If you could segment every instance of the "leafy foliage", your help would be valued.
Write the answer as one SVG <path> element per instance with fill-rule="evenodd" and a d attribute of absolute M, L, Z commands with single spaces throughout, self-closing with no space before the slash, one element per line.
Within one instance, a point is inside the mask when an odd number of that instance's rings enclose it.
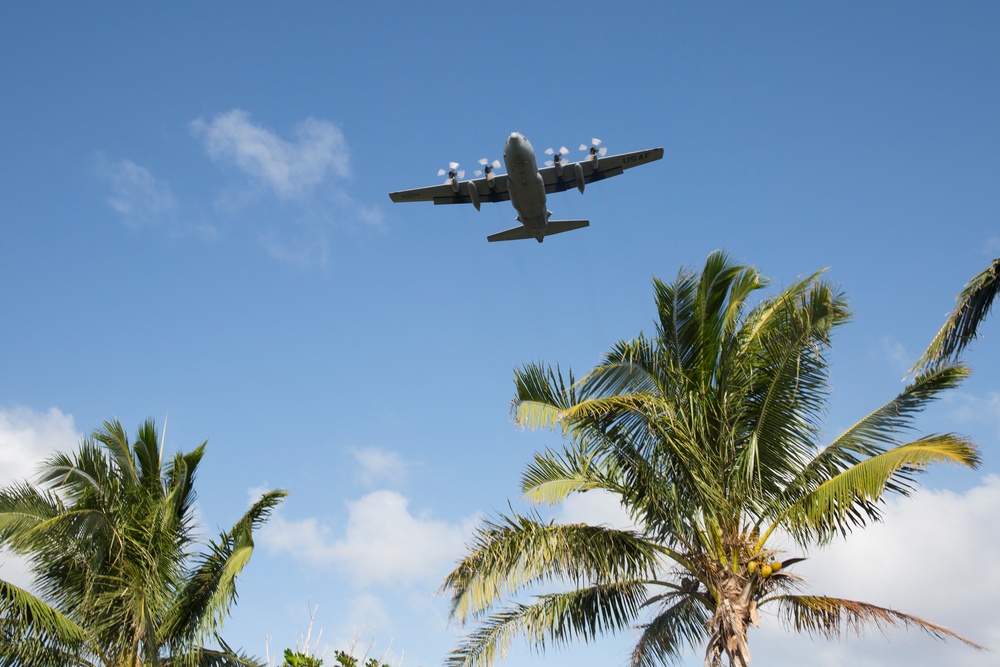
<path fill-rule="evenodd" d="M 0 490 L 0 545 L 29 559 L 37 595 L 0 580 L 0 665 L 65 665 L 117 667 L 137 665 L 231 667 L 260 664 L 257 660 L 231 648 L 218 634 L 237 596 L 235 580 L 247 563 L 253 550 L 253 534 L 286 495 L 283 490 L 265 493 L 232 528 L 208 543 L 203 551 L 195 552 L 194 480 L 206 443 L 185 454 L 178 453 L 169 461 L 162 460 L 162 443 L 151 419 L 140 426 L 132 443 L 118 421 L 107 422 L 82 442 L 76 453 L 56 453 L 41 466 L 38 486 L 24 482 Z M 213 640 L 218 648 L 207 646 Z"/>
<path fill-rule="evenodd" d="M 335 653 L 335 659 L 341 667 L 358 667 L 359 659 L 349 653 L 338 650 Z M 381 663 L 378 659 L 371 657 L 364 661 L 364 667 L 390 667 L 392 666 L 386 663 Z"/>
<path fill-rule="evenodd" d="M 829 399 L 829 352 L 832 333 L 850 319 L 846 297 L 815 273 L 752 305 L 749 299 L 769 284 L 753 267 L 737 265 L 719 252 L 709 255 L 702 272 L 682 271 L 673 283 L 653 281 L 658 318 L 655 335 L 619 342 L 582 380 L 543 364 L 528 364 L 514 374 L 517 392 L 512 408 L 516 422 L 525 427 L 559 429 L 566 446 L 537 454 L 522 476 L 522 491 L 528 500 L 553 505 L 572 494 L 600 490 L 616 495 L 636 526 L 633 530 L 579 524 L 563 525 L 514 512 L 482 523 L 465 557 L 441 586 L 451 594 L 453 618 L 478 625 L 449 658 L 451 667 L 479 667 L 503 658 L 517 637 L 538 648 L 639 626 L 641 632 L 630 661 L 637 667 L 647 667 L 679 659 L 686 648 L 704 645 L 707 665 L 748 664 L 747 628 L 759 622 L 759 606 L 775 604 L 791 629 L 833 636 L 851 625 L 914 625 L 940 638 L 957 637 L 951 631 L 907 615 L 852 601 L 793 595 L 803 580 L 788 570 L 802 558 L 781 558 L 772 545 L 776 533 L 788 534 L 801 549 L 842 537 L 879 519 L 884 495 L 911 493 L 917 476 L 929 464 L 945 462 L 974 467 L 980 462 L 974 444 L 950 432 L 909 439 L 914 417 L 930 402 L 960 383 L 969 371 L 961 364 L 945 361 L 928 367 L 897 396 L 824 445 L 820 440 Z M 550 586 L 559 590 L 522 598 Z"/>
<path fill-rule="evenodd" d="M 284 663 L 283 667 L 321 667 L 323 662 L 322 659 L 300 652 L 289 649 L 285 649 L 284 654 Z"/>

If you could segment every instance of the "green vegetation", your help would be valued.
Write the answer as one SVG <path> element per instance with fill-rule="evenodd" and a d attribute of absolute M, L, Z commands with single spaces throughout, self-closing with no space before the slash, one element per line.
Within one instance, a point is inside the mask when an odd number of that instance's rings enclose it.
<path fill-rule="evenodd" d="M 258 661 L 229 647 L 218 635 L 237 596 L 235 581 L 251 557 L 254 533 L 286 495 L 284 491 L 268 491 L 228 530 L 196 552 L 192 534 L 196 528 L 194 480 L 206 443 L 165 463 L 156 426 L 151 420 L 140 426 L 132 443 L 118 421 L 107 422 L 82 443 L 74 454 L 55 454 L 42 465 L 37 486 L 24 482 L 0 490 L 0 545 L 29 559 L 39 596 L 0 580 L 0 665 L 111 667 L 198 665 L 216 667 L 258 665 Z M 213 638 L 218 648 L 205 646 Z"/>
<path fill-rule="evenodd" d="M 306 653 L 285 649 L 284 654 L 284 662 L 282 667 L 322 667 L 323 660 Z"/>
<path fill-rule="evenodd" d="M 322 667 L 323 660 L 312 655 L 307 651 L 294 651 L 290 649 L 285 649 L 284 654 L 284 662 L 282 667 Z M 338 650 L 335 653 L 335 659 L 340 667 L 358 667 L 360 660 L 349 653 Z M 364 663 L 364 667 L 392 667 L 387 663 L 381 663 L 377 658 L 368 658 Z"/>
<path fill-rule="evenodd" d="M 560 429 L 566 441 L 562 450 L 539 453 L 522 476 L 522 492 L 533 503 L 557 504 L 571 494 L 599 490 L 615 494 L 638 528 L 629 530 L 583 524 L 561 524 L 514 511 L 481 524 L 469 551 L 441 587 L 452 595 L 452 617 L 477 627 L 449 658 L 451 667 L 486 666 L 503 657 L 518 636 L 537 649 L 641 626 L 631 660 L 633 667 L 647 667 L 679 658 L 687 648 L 704 647 L 706 665 L 748 665 L 747 628 L 760 622 L 759 608 L 770 607 L 791 630 L 834 638 L 862 627 L 915 626 L 940 639 L 955 638 L 976 646 L 945 628 L 901 612 L 853 600 L 797 593 L 804 581 L 790 569 L 803 558 L 785 556 L 777 547 L 780 541 L 803 551 L 845 536 L 880 518 L 884 495 L 912 492 L 918 472 L 939 461 L 975 468 L 980 460 L 974 443 L 951 432 L 903 440 L 917 412 L 968 375 L 963 365 L 945 359 L 928 365 L 899 394 L 825 445 L 819 441 L 830 394 L 828 357 L 831 333 L 849 320 L 846 298 L 816 273 L 751 306 L 750 299 L 768 285 L 754 268 L 735 264 L 720 252 L 711 254 L 700 274 L 683 271 L 672 285 L 654 281 L 658 319 L 656 335 L 618 342 L 600 363 L 578 382 L 555 367 L 529 363 L 516 373 L 515 419 L 522 427 Z"/>

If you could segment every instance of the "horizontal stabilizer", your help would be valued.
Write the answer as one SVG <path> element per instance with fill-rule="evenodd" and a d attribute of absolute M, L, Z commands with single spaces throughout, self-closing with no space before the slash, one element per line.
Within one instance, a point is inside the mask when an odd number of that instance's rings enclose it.
<path fill-rule="evenodd" d="M 533 238 L 541 242 L 544 237 L 589 226 L 589 220 L 549 220 L 544 228 L 531 229 L 523 225 L 488 236 L 487 241 L 492 242 L 529 239 Z"/>

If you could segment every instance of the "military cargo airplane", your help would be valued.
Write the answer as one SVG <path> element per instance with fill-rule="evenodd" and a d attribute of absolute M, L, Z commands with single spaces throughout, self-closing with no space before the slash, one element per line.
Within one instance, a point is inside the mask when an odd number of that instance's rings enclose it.
<path fill-rule="evenodd" d="M 479 211 L 482 201 L 497 202 L 510 200 L 517 213 L 520 226 L 487 236 L 489 242 L 535 238 L 540 243 L 547 236 L 589 226 L 588 220 L 550 220 L 551 212 L 546 209 L 546 195 L 576 187 L 582 194 L 586 184 L 621 174 L 627 169 L 663 158 L 663 147 L 606 157 L 606 148 L 599 148 L 601 140 L 593 138 L 591 146 L 581 145 L 580 149 L 589 153 L 582 161 L 566 163 L 562 158 L 570 152 L 565 147 L 545 152 L 553 156 L 545 168 L 538 168 L 533 147 L 526 137 L 514 131 L 506 141 L 503 155 L 507 174 L 497 174 L 493 171 L 500 166 L 499 161 L 479 160 L 483 168 L 483 177 L 462 181 L 465 171 L 458 171 L 458 163 L 449 163 L 449 171 L 441 170 L 438 175 L 448 175 L 443 184 L 389 193 L 392 202 L 432 201 L 436 204 L 472 204 Z"/>

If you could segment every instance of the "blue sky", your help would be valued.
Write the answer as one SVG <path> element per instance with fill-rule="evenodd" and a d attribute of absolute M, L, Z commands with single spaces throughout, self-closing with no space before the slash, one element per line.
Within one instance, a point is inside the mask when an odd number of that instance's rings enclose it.
<path fill-rule="evenodd" d="M 146 5 L 59 3 L 8 8 L 0 25 L 0 147 L 0 483 L 30 473 L 35 462 L 116 416 L 131 430 L 149 415 L 167 424 L 167 447 L 188 450 L 208 438 L 198 503 L 209 535 L 233 522 L 259 488 L 288 488 L 292 494 L 260 539 L 226 637 L 259 655 L 291 645 L 306 629 L 311 600 L 324 646 L 340 647 L 357 632 L 406 666 L 437 665 L 455 643 L 445 600 L 432 596 L 480 517 L 516 501 L 518 474 L 534 452 L 559 442 L 554 434 L 518 432 L 508 418 L 514 367 L 535 359 L 586 371 L 613 343 L 652 327 L 652 276 L 668 279 L 721 248 L 782 284 L 821 268 L 849 294 L 856 316 L 835 338 L 831 432 L 845 427 L 899 391 L 903 374 L 936 331 L 964 283 L 1000 254 L 1000 41 L 1000 8 L 994 3 L 661 3 L 574 3 L 572 9 L 521 2 L 458 5 L 219 2 Z M 967 356 L 975 376 L 922 420 L 922 430 L 965 432 L 982 445 L 984 464 L 978 472 L 940 470 L 925 476 L 927 491 L 909 503 L 893 504 L 888 522 L 799 566 L 820 592 L 861 598 L 923 615 L 1000 649 L 997 581 L 1000 409 L 996 316 Z M 538 150 L 602 139 L 613 153 L 664 146 L 664 160 L 577 192 L 552 195 L 547 203 L 557 218 L 589 218 L 590 228 L 535 242 L 487 244 L 486 235 L 514 225 L 511 206 L 457 207 L 391 204 L 387 192 L 435 183 L 437 170 L 453 160 L 472 170 L 479 157 L 497 158 L 510 131 L 524 132 Z M 760 664 L 797 665 L 806 650 L 816 663 L 986 665 L 994 657 L 904 634 L 831 644 L 789 637 L 773 622 L 750 638 Z M 539 656 L 518 649 L 506 664 L 625 663 L 630 636 Z M 615 516 L 600 500 L 574 503 L 555 516 Z M 0 558 L 0 578 L 24 577 L 17 560 Z"/>

